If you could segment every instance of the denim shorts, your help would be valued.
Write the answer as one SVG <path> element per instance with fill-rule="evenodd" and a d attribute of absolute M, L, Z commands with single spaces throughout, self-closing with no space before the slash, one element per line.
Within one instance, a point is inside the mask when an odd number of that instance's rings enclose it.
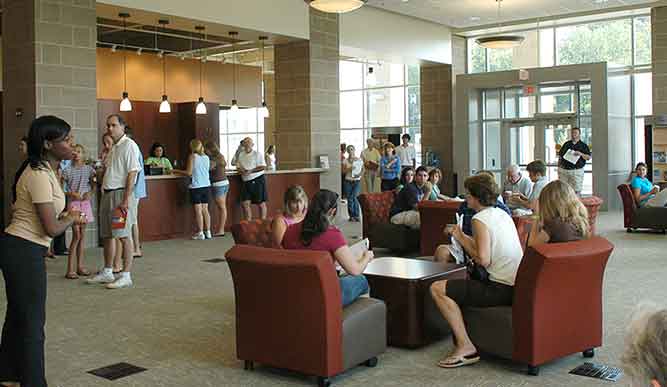
<path fill-rule="evenodd" d="M 227 194 L 229 190 L 229 184 L 225 185 L 219 186 L 211 186 L 211 191 L 214 198 L 216 198 Z"/>

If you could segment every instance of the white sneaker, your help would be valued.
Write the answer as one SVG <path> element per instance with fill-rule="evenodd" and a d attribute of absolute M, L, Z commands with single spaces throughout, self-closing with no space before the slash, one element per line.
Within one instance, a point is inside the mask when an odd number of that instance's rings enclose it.
<path fill-rule="evenodd" d="M 212 235 L 210 230 L 206 230 L 204 233 L 206 239 L 212 239 Z"/>
<path fill-rule="evenodd" d="M 100 272 L 91 278 L 87 279 L 86 282 L 88 284 L 106 284 L 114 282 L 115 278 L 113 274 L 113 273 L 104 274 L 106 273 L 104 271 L 100 271 Z"/>
<path fill-rule="evenodd" d="M 199 232 L 195 234 L 192 237 L 193 240 L 204 240 L 205 238 L 205 234 L 203 232 Z"/>
<path fill-rule="evenodd" d="M 106 286 L 107 289 L 112 289 L 127 288 L 132 286 L 133 284 L 131 278 L 126 276 L 121 275 L 118 279 L 111 283 L 108 283 Z"/>

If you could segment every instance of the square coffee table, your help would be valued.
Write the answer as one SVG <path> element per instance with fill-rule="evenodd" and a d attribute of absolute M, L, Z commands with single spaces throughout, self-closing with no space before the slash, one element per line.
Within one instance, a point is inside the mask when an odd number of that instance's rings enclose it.
<path fill-rule="evenodd" d="M 383 300 L 387 307 L 387 324 L 388 344 L 393 346 L 413 348 L 421 347 L 434 339 L 426 333 L 424 321 L 424 298 L 430 291 L 430 286 L 434 281 L 446 279 L 467 279 L 467 272 L 464 265 L 449 263 L 434 262 L 425 260 L 394 257 L 385 257 L 372 260 L 368 265 L 364 273 L 369 283 L 371 297 Z"/>

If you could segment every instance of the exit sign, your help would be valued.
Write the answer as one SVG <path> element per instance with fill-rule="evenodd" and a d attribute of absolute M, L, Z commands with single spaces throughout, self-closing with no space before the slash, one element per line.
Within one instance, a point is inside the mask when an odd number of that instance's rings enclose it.
<path fill-rule="evenodd" d="M 526 96 L 531 96 L 535 94 L 536 90 L 536 86 L 532 85 L 528 85 L 523 87 L 523 95 Z"/>

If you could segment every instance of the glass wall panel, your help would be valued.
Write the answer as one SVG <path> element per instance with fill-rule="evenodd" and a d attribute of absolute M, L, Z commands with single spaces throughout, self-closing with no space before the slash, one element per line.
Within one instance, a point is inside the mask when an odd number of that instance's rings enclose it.
<path fill-rule="evenodd" d="M 363 128 L 363 92 L 361 91 L 340 92 L 340 124 L 341 128 Z"/>
<path fill-rule="evenodd" d="M 500 90 L 489 90 L 484 92 L 484 119 L 500 119 Z"/>
<path fill-rule="evenodd" d="M 340 90 L 355 90 L 363 88 L 363 64 L 358 62 L 346 61 L 340 61 L 339 68 L 339 78 Z"/>
<path fill-rule="evenodd" d="M 635 118 L 634 146 L 634 162 L 646 162 L 645 145 L 645 130 L 644 126 L 645 124 L 645 120 L 642 116 L 641 118 Z"/>
<path fill-rule="evenodd" d="M 341 130 L 341 143 L 345 143 L 347 145 L 354 145 L 356 151 L 356 155 L 359 156 L 361 151 L 366 147 L 363 129 L 354 129 L 350 130 Z"/>
<path fill-rule="evenodd" d="M 539 49 L 540 67 L 550 67 L 554 66 L 555 53 L 554 52 L 555 49 L 554 44 L 554 28 L 549 28 L 547 29 L 541 29 L 539 34 L 540 42 Z"/>
<path fill-rule="evenodd" d="M 419 85 L 420 83 L 420 66 L 418 65 L 408 65 L 407 68 L 407 84 L 412 85 Z"/>
<path fill-rule="evenodd" d="M 557 65 L 589 63 L 606 61 L 610 67 L 627 66 L 632 65 L 632 36 L 631 32 L 632 24 L 631 18 L 618 20 L 599 22 L 580 25 L 560 27 L 556 28 L 556 41 Z"/>
<path fill-rule="evenodd" d="M 364 74 L 366 74 L 366 87 L 376 87 L 399 86 L 404 84 L 404 65 L 398 64 L 382 63 L 384 64 L 364 64 Z M 372 72 L 369 72 L 372 67 Z"/>
<path fill-rule="evenodd" d="M 468 73 L 479 73 L 487 71 L 486 66 L 486 50 L 477 44 L 474 39 L 468 39 Z"/>
<path fill-rule="evenodd" d="M 368 120 L 368 126 L 372 127 L 393 126 L 405 126 L 405 91 L 403 87 L 396 87 L 385 89 L 372 89 L 366 91 L 369 115 Z"/>
<path fill-rule="evenodd" d="M 487 49 L 488 59 L 488 70 L 489 72 L 509 70 L 513 68 L 513 49 Z"/>
<path fill-rule="evenodd" d="M 635 116 L 652 115 L 652 73 L 638 73 L 634 75 L 634 80 Z"/>
<path fill-rule="evenodd" d="M 495 121 L 493 122 L 488 122 L 484 123 L 483 130 L 484 131 L 485 161 L 484 168 L 491 170 L 502 168 L 501 161 L 500 121 Z"/>
<path fill-rule="evenodd" d="M 504 107 L 504 118 L 517 118 L 517 111 L 519 95 L 520 89 L 513 88 L 511 89 L 505 89 L 504 94 L 505 92 Z"/>
<path fill-rule="evenodd" d="M 535 115 L 537 108 L 537 102 L 536 96 L 521 96 L 519 99 L 519 115 L 521 118 L 532 117 Z"/>
<path fill-rule="evenodd" d="M 579 92 L 579 110 L 580 114 L 592 114 L 592 101 L 591 90 L 590 85 L 581 85 Z"/>
<path fill-rule="evenodd" d="M 410 126 L 419 126 L 421 119 L 420 94 L 420 86 L 409 86 L 407 89 L 407 97 L 408 117 L 407 124 Z"/>
<path fill-rule="evenodd" d="M 651 23 L 650 16 L 634 17 L 634 31 L 635 65 L 643 65 L 651 63 Z"/>

